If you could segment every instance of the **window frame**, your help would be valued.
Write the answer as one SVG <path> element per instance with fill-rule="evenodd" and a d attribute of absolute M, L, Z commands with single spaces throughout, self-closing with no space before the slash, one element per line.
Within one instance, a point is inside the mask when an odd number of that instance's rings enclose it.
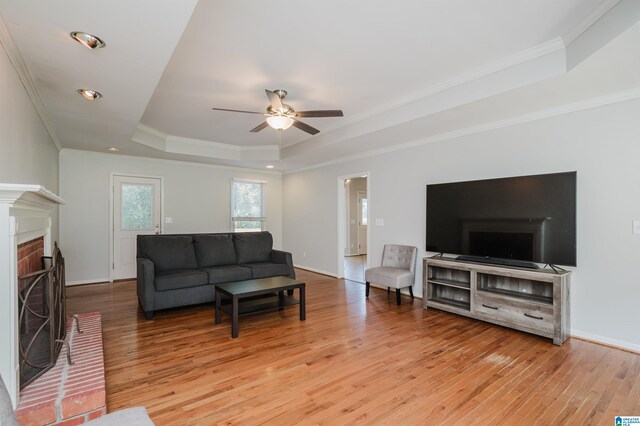
<path fill-rule="evenodd" d="M 231 232 L 250 232 L 248 231 L 238 231 L 235 226 L 237 222 L 260 222 L 261 226 L 261 231 L 267 231 L 266 201 L 266 193 L 267 181 L 238 178 L 233 178 L 231 184 L 231 195 L 230 220 Z M 259 184 L 261 188 L 261 202 L 260 209 L 262 216 L 258 217 L 246 216 L 234 216 L 234 211 L 236 203 L 236 195 L 235 184 L 238 183 Z"/>

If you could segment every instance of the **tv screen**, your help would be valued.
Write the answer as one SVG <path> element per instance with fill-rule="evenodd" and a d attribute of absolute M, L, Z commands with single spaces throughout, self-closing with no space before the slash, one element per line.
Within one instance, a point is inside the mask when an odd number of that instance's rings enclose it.
<path fill-rule="evenodd" d="M 576 266 L 576 172 L 548 174 L 462 182 L 427 185 L 426 251 L 462 255 L 470 260 L 479 259 L 490 261 L 510 260 L 560 265 Z"/>

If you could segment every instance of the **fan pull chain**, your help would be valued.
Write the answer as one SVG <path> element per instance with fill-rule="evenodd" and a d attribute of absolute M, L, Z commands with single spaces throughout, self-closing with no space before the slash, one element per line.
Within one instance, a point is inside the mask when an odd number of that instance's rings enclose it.
<path fill-rule="evenodd" d="M 280 129 L 278 129 L 278 146 L 279 150 L 278 155 L 278 163 L 280 163 L 281 159 L 282 152 L 281 151 L 281 136 L 282 130 Z"/>

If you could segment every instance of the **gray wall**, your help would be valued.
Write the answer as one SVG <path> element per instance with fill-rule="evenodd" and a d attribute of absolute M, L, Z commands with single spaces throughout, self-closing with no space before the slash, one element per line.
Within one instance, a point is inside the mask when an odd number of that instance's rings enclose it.
<path fill-rule="evenodd" d="M 576 335 L 640 350 L 640 337 L 636 312 L 640 292 L 640 235 L 632 235 L 632 220 L 640 218 L 640 170 L 636 162 L 640 155 L 640 100 L 633 100 L 490 131 L 287 175 L 283 182 L 284 206 L 284 247 L 292 251 L 297 263 L 333 274 L 337 272 L 337 177 L 369 170 L 370 259 L 380 259 L 384 243 L 390 242 L 418 246 L 420 258 L 425 255 L 425 185 L 435 183 L 577 170 L 577 267 L 572 277 L 571 318 L 572 332 Z M 422 268 L 419 261 L 414 291 L 420 295 Z M 376 218 L 384 218 L 384 226 L 375 226 Z"/>
<path fill-rule="evenodd" d="M 60 194 L 68 203 L 61 207 L 61 219 L 60 230 L 62 242 L 65 248 L 66 276 L 68 283 L 106 281 L 109 277 L 109 249 L 110 245 L 109 224 L 110 213 L 109 208 L 110 174 L 115 173 L 163 177 L 164 190 L 164 216 L 172 218 L 173 224 L 163 224 L 163 233 L 230 232 L 231 184 L 233 178 L 253 179 L 267 182 L 265 190 L 265 204 L 267 219 L 267 229 L 274 235 L 274 248 L 282 248 L 282 200 L 281 177 L 279 173 L 137 157 L 64 149 L 60 153 Z"/>

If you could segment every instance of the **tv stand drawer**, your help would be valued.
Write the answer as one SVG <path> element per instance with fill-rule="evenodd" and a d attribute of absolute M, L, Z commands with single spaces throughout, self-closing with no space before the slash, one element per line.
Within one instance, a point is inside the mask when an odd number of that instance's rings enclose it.
<path fill-rule="evenodd" d="M 554 311 L 552 306 L 546 306 L 535 303 L 523 302 L 486 294 L 485 292 L 479 291 L 476 294 L 475 312 L 478 319 L 510 327 L 515 325 L 534 332 L 542 333 L 548 335 L 554 333 Z"/>

